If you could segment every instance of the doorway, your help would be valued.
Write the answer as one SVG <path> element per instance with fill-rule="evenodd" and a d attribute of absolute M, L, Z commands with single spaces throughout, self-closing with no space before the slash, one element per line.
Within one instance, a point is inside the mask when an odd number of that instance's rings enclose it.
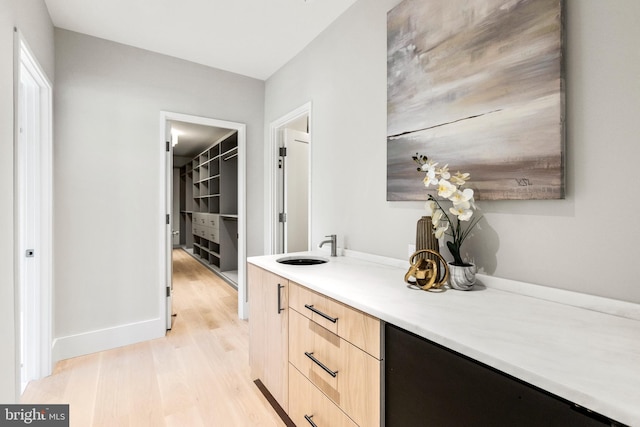
<path fill-rule="evenodd" d="M 267 237 L 265 241 L 265 252 L 275 254 L 308 251 L 311 247 L 311 103 L 307 103 L 272 123 L 270 127 L 270 139 L 271 153 L 268 157 L 269 162 L 267 170 L 270 176 L 268 193 Z"/>
<path fill-rule="evenodd" d="M 163 176 L 166 212 L 166 219 L 163 223 L 163 234 L 165 238 L 163 253 L 166 282 L 162 287 L 161 306 L 166 314 L 167 330 L 171 327 L 172 253 L 175 244 L 183 247 L 204 264 L 237 288 L 238 292 L 238 316 L 243 319 L 247 317 L 246 266 L 246 196 L 245 172 L 246 168 L 246 124 L 177 113 L 161 112 L 161 130 L 163 150 Z M 174 203 L 181 191 L 185 202 Z"/>
<path fill-rule="evenodd" d="M 279 208 L 277 248 L 277 253 L 288 253 L 305 251 L 309 250 L 309 167 L 310 141 L 307 123 L 307 116 L 286 125 L 282 133 L 279 148 L 278 181 L 278 204 Z M 301 128 L 305 130 L 295 130 Z"/>
<path fill-rule="evenodd" d="M 16 50 L 15 91 L 17 95 L 15 109 L 15 184 L 16 204 L 15 227 L 16 257 L 16 300 L 19 376 L 20 395 L 24 390 L 29 381 L 41 378 L 51 373 L 52 261 L 52 86 L 20 32 L 16 30 Z"/>

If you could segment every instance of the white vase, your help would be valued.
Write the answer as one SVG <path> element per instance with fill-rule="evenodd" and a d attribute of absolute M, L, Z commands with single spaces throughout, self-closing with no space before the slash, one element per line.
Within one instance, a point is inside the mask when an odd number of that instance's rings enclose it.
<path fill-rule="evenodd" d="M 476 277 L 477 267 L 473 264 L 466 266 L 457 266 L 449 263 L 449 268 L 450 276 L 448 281 L 449 285 L 452 289 L 461 290 L 471 290 L 476 281 Z"/>

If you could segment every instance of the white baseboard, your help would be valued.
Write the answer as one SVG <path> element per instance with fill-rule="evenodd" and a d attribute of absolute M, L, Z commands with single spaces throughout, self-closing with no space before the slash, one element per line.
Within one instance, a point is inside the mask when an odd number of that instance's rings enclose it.
<path fill-rule="evenodd" d="M 164 320 L 158 318 L 148 320 L 79 334 L 55 338 L 52 347 L 52 360 L 54 365 L 61 360 L 115 348 L 148 340 L 163 337 L 166 332 Z"/>

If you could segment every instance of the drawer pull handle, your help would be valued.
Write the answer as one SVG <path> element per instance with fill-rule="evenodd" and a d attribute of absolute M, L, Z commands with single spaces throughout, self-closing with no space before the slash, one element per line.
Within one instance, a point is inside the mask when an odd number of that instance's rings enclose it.
<path fill-rule="evenodd" d="M 305 308 L 306 308 L 317 314 L 330 321 L 333 323 L 337 323 L 338 318 L 334 318 L 320 311 L 313 306 L 314 305 L 305 304 Z"/>
<path fill-rule="evenodd" d="M 304 415 L 304 417 L 309 424 L 313 427 L 317 427 L 317 426 L 312 420 L 313 415 Z"/>
<path fill-rule="evenodd" d="M 277 297 L 277 302 L 278 314 L 279 314 L 285 309 L 281 308 L 281 291 L 284 287 L 284 285 L 278 284 Z"/>
<path fill-rule="evenodd" d="M 313 356 L 313 353 L 305 352 L 304 354 L 315 363 L 319 366 L 330 375 L 335 378 L 337 376 L 338 372 L 339 371 L 333 371 Z"/>

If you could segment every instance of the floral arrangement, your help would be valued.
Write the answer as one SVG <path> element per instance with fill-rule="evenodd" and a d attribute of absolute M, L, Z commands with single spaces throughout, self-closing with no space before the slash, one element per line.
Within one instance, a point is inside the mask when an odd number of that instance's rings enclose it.
<path fill-rule="evenodd" d="M 469 181 L 470 174 L 458 172 L 452 176 L 447 165 L 438 168 L 438 163 L 431 160 L 426 156 L 417 153 L 412 158 L 419 166 L 417 170 L 426 173 L 423 181 L 426 188 L 437 186 L 437 194 L 442 200 L 436 199 L 432 194 L 428 195 L 427 207 L 431 210 L 435 237 L 439 239 L 444 235 L 451 236 L 451 240 L 447 242 L 447 246 L 454 259 L 453 265 L 464 266 L 470 265 L 463 261 L 460 254 L 460 249 L 462 244 L 472 230 L 482 217 L 478 216 L 472 219 L 476 206 L 474 202 L 474 189 L 464 187 Z M 450 202 L 451 206 L 446 211 L 443 207 L 445 201 Z"/>

